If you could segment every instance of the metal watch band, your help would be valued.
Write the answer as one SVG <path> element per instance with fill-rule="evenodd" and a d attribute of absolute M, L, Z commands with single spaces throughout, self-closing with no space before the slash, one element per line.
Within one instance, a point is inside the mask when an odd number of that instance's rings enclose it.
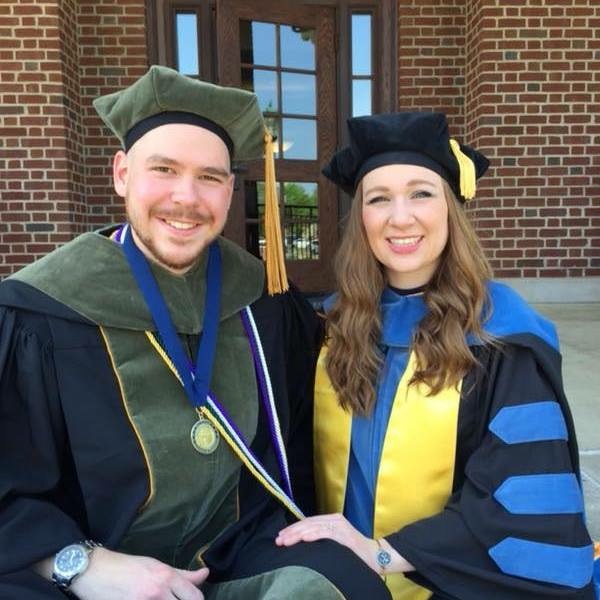
<path fill-rule="evenodd" d="M 69 588 L 74 580 L 84 571 L 79 572 L 68 578 L 54 571 L 52 574 L 52 582 L 63 592 L 69 596 L 73 597 L 73 594 L 69 592 Z M 66 546 L 57 553 L 57 555 L 66 548 L 73 545 L 77 545 L 85 547 L 89 559 L 91 553 L 95 548 L 103 546 L 101 544 L 89 539 L 72 543 Z"/>

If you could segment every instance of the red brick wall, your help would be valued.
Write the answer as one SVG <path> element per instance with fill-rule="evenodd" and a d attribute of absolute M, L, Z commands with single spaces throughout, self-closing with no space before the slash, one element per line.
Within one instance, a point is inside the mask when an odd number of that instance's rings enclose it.
<path fill-rule="evenodd" d="M 60 44 L 60 55 L 62 86 L 63 134 L 65 138 L 65 152 L 66 164 L 69 186 L 69 201 L 68 214 L 70 227 L 65 229 L 65 233 L 71 235 L 79 233 L 85 230 L 86 220 L 86 197 L 84 173 L 84 165 L 82 159 L 85 140 L 82 127 L 80 83 L 78 63 L 78 43 L 77 0 L 63 0 L 58 7 L 54 6 L 48 8 L 57 12 Z"/>
<path fill-rule="evenodd" d="M 93 108 L 92 101 L 99 96 L 117 91 L 129 85 L 148 69 L 144 0 L 79 0 L 80 77 L 81 81 L 83 121 L 86 139 L 86 150 L 85 169 L 87 189 L 88 223 L 92 229 L 122 220 L 124 216 L 122 199 L 116 196 L 112 187 L 112 157 L 119 146 L 114 134 L 104 126 Z"/>
<path fill-rule="evenodd" d="M 144 0 L 8 0 L 0 5 L 0 278 L 41 256 L 84 230 L 122 219 L 122 202 L 115 198 L 110 185 L 110 158 L 116 148 L 114 136 L 103 128 L 91 104 L 95 96 L 122 88 L 143 73 L 147 67 Z"/>
<path fill-rule="evenodd" d="M 73 161 L 75 155 L 80 154 L 76 73 L 73 68 L 73 34 L 66 30 L 69 24 L 68 8 L 60 11 L 57 3 L 31 0 L 0 4 L 0 59 L 2 66 L 0 73 L 0 188 L 2 201 L 0 205 L 0 277 L 9 273 L 67 240 L 80 230 L 82 193 L 80 171 Z"/>
<path fill-rule="evenodd" d="M 479 0 L 467 4 L 466 136 L 490 155 L 493 167 L 482 188 L 480 199 L 474 203 L 474 216 L 496 274 L 507 277 L 575 277 L 600 275 L 600 76 L 600 4 L 582 0 L 560 0 L 531 2 Z"/>
<path fill-rule="evenodd" d="M 438 110 L 446 113 L 453 131 L 457 136 L 462 134 L 464 125 L 465 25 L 465 0 L 398 0 L 398 110 Z"/>
<path fill-rule="evenodd" d="M 398 0 L 398 108 L 446 111 L 454 135 L 481 148 L 493 161 L 489 174 L 481 183 L 478 197 L 470 209 L 498 276 L 550 277 L 600 276 L 600 4 L 586 0 L 501 0 Z M 0 279 L 83 230 L 122 219 L 122 202 L 112 192 L 110 160 L 116 147 L 114 136 L 104 128 L 92 108 L 92 98 L 125 87 L 147 68 L 144 0 L 5 0 L 0 6 Z"/>
<path fill-rule="evenodd" d="M 399 38 L 398 107 L 403 110 L 421 109 L 446 111 L 453 133 L 484 151 L 491 159 L 492 167 L 481 183 L 477 199 L 469 208 L 497 276 L 514 277 L 600 276 L 600 34 L 600 4 L 584 0 L 523 1 L 519 0 L 399 0 Z"/>

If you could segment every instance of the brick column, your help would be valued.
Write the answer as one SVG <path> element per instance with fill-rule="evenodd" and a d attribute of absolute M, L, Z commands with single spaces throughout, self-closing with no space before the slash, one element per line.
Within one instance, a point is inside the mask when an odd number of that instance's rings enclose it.
<path fill-rule="evenodd" d="M 82 107 L 81 112 L 85 135 L 85 169 L 89 227 L 95 228 L 124 219 L 123 200 L 115 195 L 112 184 L 112 156 L 119 146 L 114 134 L 104 127 L 91 104 L 96 97 L 122 89 L 146 72 L 148 65 L 144 0 L 79 0 L 80 52 L 80 72 Z"/>
<path fill-rule="evenodd" d="M 17 268 L 44 254 L 82 230 L 84 204 L 81 175 L 81 136 L 76 58 L 77 35 L 73 20 L 75 0 L 55 1 L 18 0 L 0 4 L 0 58 L 2 66 L 0 75 L 0 190 L 2 201 L 0 205 L 0 277 L 9 274 Z"/>
<path fill-rule="evenodd" d="M 465 24 L 465 0 L 398 0 L 398 110 L 434 110 L 446 113 L 453 132 L 458 138 L 462 135 L 464 124 Z"/>
<path fill-rule="evenodd" d="M 0 279 L 88 229 L 123 219 L 123 203 L 112 191 L 111 157 L 118 145 L 114 136 L 103 127 L 92 106 L 92 100 L 99 95 L 115 91 L 129 84 L 147 70 L 147 59 L 144 0 L 7 0 L 0 8 Z"/>
<path fill-rule="evenodd" d="M 557 0 L 550 3 L 525 3 L 515 0 L 475 0 L 467 3 L 466 64 L 466 136 L 491 157 L 493 167 L 475 204 L 477 223 L 497 276 L 530 278 L 600 276 L 600 83 L 600 5 L 584 0 Z"/>

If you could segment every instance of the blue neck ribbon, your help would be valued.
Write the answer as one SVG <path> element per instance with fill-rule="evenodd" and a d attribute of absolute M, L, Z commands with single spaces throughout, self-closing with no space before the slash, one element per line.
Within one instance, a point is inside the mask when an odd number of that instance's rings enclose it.
<path fill-rule="evenodd" d="M 221 272 L 221 260 L 220 249 L 216 241 L 209 245 L 206 285 L 205 306 L 201 337 L 199 343 L 195 366 L 186 354 L 158 285 L 146 258 L 135 243 L 130 226 L 127 226 L 123 242 L 123 249 L 131 270 L 150 312 L 166 351 L 178 372 L 189 400 L 193 407 L 197 409 L 205 405 L 210 383 L 215 354 L 220 312 Z"/>

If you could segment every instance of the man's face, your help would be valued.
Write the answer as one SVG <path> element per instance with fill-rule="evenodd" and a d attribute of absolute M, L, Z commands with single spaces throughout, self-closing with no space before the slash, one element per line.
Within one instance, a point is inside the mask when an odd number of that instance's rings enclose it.
<path fill-rule="evenodd" d="M 136 142 L 127 154 L 121 151 L 115 157 L 113 168 L 115 191 L 125 199 L 127 216 L 137 245 L 147 257 L 177 274 L 187 271 L 196 261 L 203 251 L 223 230 L 232 198 L 233 176 L 230 172 L 230 159 L 226 145 L 216 134 L 197 126 L 186 124 L 167 124 L 151 130 Z"/>

